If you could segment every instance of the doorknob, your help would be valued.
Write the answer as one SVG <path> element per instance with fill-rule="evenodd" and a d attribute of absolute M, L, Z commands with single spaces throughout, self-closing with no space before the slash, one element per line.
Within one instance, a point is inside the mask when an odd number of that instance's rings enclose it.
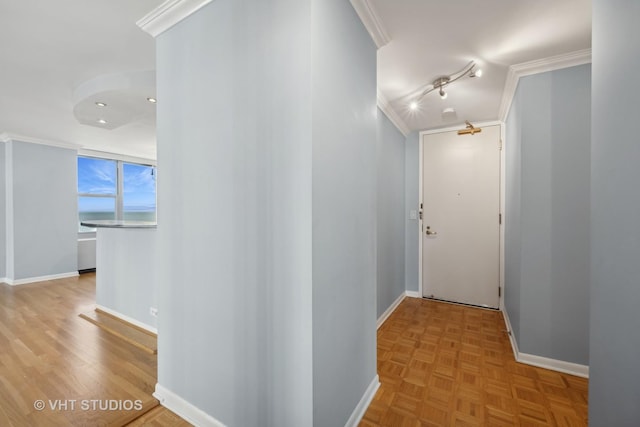
<path fill-rule="evenodd" d="M 431 232 L 430 226 L 427 226 L 426 229 L 426 234 L 429 235 L 436 235 L 437 233 L 438 232 L 432 231 Z"/>

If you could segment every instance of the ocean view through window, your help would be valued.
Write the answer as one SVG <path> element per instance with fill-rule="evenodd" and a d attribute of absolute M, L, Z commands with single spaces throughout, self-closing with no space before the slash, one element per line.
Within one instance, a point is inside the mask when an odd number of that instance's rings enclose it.
<path fill-rule="evenodd" d="M 80 222 L 88 220 L 117 219 L 152 221 L 156 221 L 156 171 L 154 166 L 131 163 L 107 159 L 78 156 L 78 223 L 80 232 L 88 232 L 96 230 L 91 228 L 80 226 Z"/>

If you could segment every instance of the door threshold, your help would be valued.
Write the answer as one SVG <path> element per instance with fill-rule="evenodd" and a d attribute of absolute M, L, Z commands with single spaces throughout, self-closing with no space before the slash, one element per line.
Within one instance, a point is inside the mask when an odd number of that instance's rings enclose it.
<path fill-rule="evenodd" d="M 450 304 L 463 306 L 475 308 L 483 309 L 491 311 L 499 311 L 501 310 L 497 307 L 492 307 L 473 304 L 453 301 L 441 299 L 434 297 L 423 296 L 422 298 L 428 300 Z"/>

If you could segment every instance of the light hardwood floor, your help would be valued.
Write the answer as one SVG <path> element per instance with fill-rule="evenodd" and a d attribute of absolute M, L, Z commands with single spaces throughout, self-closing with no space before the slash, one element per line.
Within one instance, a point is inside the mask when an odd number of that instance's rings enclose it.
<path fill-rule="evenodd" d="M 406 298 L 378 331 L 378 371 L 382 385 L 360 424 L 364 427 L 407 426 L 587 426 L 587 380 L 521 364 L 515 363 L 501 313 L 419 299 Z M 77 315 L 93 310 L 95 302 L 95 274 L 87 274 L 80 277 L 13 287 L 0 283 L 0 426 L 138 426 L 181 427 L 191 425 L 163 407 L 151 396 L 156 382 L 157 356 L 144 351 L 104 331 Z M 81 407 L 83 400 L 142 401 L 143 410 L 86 410 Z M 34 406 L 39 399 L 45 403 L 45 410 L 37 410 Z M 50 408 L 58 402 L 66 402 L 67 408 Z"/>
<path fill-rule="evenodd" d="M 0 283 L 0 426 L 121 426 L 133 421 L 146 412 L 158 406 L 158 402 L 152 396 L 157 376 L 157 356 L 144 351 L 102 330 L 91 323 L 80 318 L 78 314 L 91 311 L 95 305 L 95 274 L 86 274 L 79 277 L 11 287 Z M 138 421 L 136 425 L 183 426 L 190 425 L 178 418 L 151 416 L 163 413 L 173 415 L 163 408 L 147 415 L 146 422 Z M 142 407 L 139 411 L 137 400 Z"/>
<path fill-rule="evenodd" d="M 400 427 L 429 426 L 587 426 L 587 412 L 588 380 L 515 362 L 502 316 L 500 312 L 420 299 L 406 298 L 378 331 L 378 370 L 381 386 L 359 426 L 363 427 L 396 426 Z"/>

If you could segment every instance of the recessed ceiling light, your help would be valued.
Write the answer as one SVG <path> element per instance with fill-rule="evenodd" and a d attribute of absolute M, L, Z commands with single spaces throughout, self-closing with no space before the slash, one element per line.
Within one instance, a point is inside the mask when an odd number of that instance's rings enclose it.
<path fill-rule="evenodd" d="M 148 97 L 146 98 L 148 102 L 153 103 L 157 103 L 157 99 L 152 97 Z"/>
<path fill-rule="evenodd" d="M 106 103 L 102 102 L 95 102 L 95 105 L 99 107 L 106 107 L 107 105 Z"/>
<path fill-rule="evenodd" d="M 106 124 L 107 122 L 107 121 L 103 119 L 99 119 L 98 118 L 97 123 L 102 124 Z"/>

